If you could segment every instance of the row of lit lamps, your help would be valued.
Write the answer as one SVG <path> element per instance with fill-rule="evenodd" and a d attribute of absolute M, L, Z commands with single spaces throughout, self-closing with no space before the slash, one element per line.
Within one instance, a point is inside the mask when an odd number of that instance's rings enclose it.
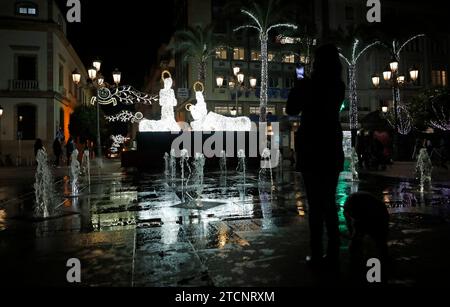
<path fill-rule="evenodd" d="M 236 78 L 237 82 L 241 85 L 244 83 L 245 77 L 244 73 L 242 72 L 241 71 L 239 66 L 234 66 L 233 69 L 233 73 Z M 217 76 L 216 79 L 216 83 L 219 88 L 222 88 L 224 84 L 224 77 L 222 76 Z M 251 88 L 255 88 L 257 84 L 257 80 L 255 77 L 251 77 L 250 76 L 249 81 Z M 229 88 L 231 89 L 235 88 L 236 84 L 236 81 L 232 80 L 231 79 L 228 83 Z"/>
<path fill-rule="evenodd" d="M 394 60 L 390 62 L 389 67 L 383 73 L 383 79 L 386 81 L 396 81 L 398 85 L 402 85 L 406 83 L 406 79 L 405 75 L 399 75 L 396 80 L 391 80 L 394 75 L 398 72 L 399 66 L 399 62 L 395 60 Z M 409 75 L 412 82 L 416 82 L 419 76 L 419 71 L 414 65 L 409 71 Z M 380 86 L 381 77 L 377 75 L 373 75 L 372 78 L 372 82 L 375 88 Z"/>
<path fill-rule="evenodd" d="M 88 69 L 88 73 L 89 79 L 93 81 L 96 80 L 99 86 L 103 86 L 105 80 L 103 76 L 100 72 L 102 61 L 100 60 L 94 60 L 91 67 Z M 121 72 L 116 68 L 113 72 L 112 74 L 113 80 L 116 85 L 116 86 L 120 84 L 121 80 Z M 75 69 L 72 74 L 72 79 L 75 84 L 79 84 L 81 81 L 81 73 L 77 70 L 79 69 Z"/>

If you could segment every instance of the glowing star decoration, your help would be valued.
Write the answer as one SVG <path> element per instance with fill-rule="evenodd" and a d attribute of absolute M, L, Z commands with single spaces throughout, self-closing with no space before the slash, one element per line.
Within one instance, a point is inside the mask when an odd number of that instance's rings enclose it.
<path fill-rule="evenodd" d="M 148 132 L 181 131 L 180 127 L 175 119 L 174 109 L 177 105 L 177 100 L 175 96 L 174 90 L 172 89 L 173 81 L 169 72 L 165 70 L 162 74 L 162 79 L 164 83 L 164 88 L 160 90 L 159 97 L 159 101 L 161 108 L 161 120 L 148 120 L 144 119 L 140 121 L 139 126 L 139 132 Z M 170 76 L 167 78 L 163 78 L 167 74 Z"/>
<path fill-rule="evenodd" d="M 124 123 L 128 122 L 135 123 L 139 122 L 143 119 L 143 115 L 141 112 L 133 113 L 129 111 L 125 110 L 117 114 L 112 116 L 105 116 L 105 119 L 109 122 L 122 122 Z"/>
<path fill-rule="evenodd" d="M 262 12 L 261 8 L 258 4 L 254 3 L 254 7 L 253 11 L 242 9 L 241 13 L 250 19 L 250 23 L 246 25 L 241 26 L 234 29 L 235 32 L 245 29 L 254 29 L 258 31 L 261 48 L 261 78 L 260 101 L 260 122 L 266 122 L 267 120 L 268 85 L 268 41 L 271 30 L 283 28 L 292 29 L 296 30 L 298 28 L 296 25 L 288 23 L 271 24 L 267 22 L 270 18 L 267 14 Z M 267 13 L 273 9 L 275 9 L 271 0 L 267 9 Z"/>
<path fill-rule="evenodd" d="M 120 146 L 131 139 L 129 137 L 125 137 L 121 135 L 112 135 L 111 138 L 113 142 L 112 147 L 115 148 L 119 148 L 122 147 Z"/>
<path fill-rule="evenodd" d="M 356 78 L 357 72 L 357 65 L 359 60 L 364 53 L 374 46 L 381 43 L 377 41 L 363 48 L 360 52 L 357 52 L 360 42 L 358 39 L 354 39 L 351 57 L 347 57 L 340 53 L 340 57 L 343 58 L 349 67 L 349 109 L 350 129 L 358 129 L 358 107 L 357 84 Z"/>
<path fill-rule="evenodd" d="M 191 114 L 194 120 L 191 123 L 192 130 L 197 131 L 251 131 L 251 120 L 247 117 L 235 117 L 231 118 L 212 112 L 208 112 L 206 103 L 203 94 L 204 87 L 199 81 L 194 85 L 194 89 L 197 102 L 195 106 L 190 104 L 186 106 L 187 111 L 191 112 Z M 197 91 L 197 85 L 201 85 L 201 91 Z"/>
<path fill-rule="evenodd" d="M 119 103 L 129 105 L 138 103 L 139 104 L 152 104 L 152 102 L 158 101 L 158 96 L 148 94 L 137 91 L 133 87 L 129 86 L 121 86 L 110 89 L 106 87 L 102 87 L 97 90 L 97 96 L 92 97 L 91 104 L 97 103 L 103 105 L 113 104 L 115 106 Z"/>

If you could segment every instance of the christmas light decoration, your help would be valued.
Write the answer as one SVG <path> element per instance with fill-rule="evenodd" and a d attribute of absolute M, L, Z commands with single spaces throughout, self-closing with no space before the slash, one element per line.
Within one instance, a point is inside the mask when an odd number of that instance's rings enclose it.
<path fill-rule="evenodd" d="M 368 45 L 364 48 L 358 53 L 357 51 L 360 43 L 359 39 L 354 39 L 351 57 L 348 58 L 341 53 L 340 52 L 340 57 L 343 58 L 349 67 L 349 78 L 350 82 L 349 87 L 349 108 L 350 130 L 358 129 L 358 106 L 357 85 L 356 76 L 357 70 L 357 66 L 358 62 L 362 55 L 366 52 L 371 48 L 380 43 L 379 40 L 373 43 Z"/>
<path fill-rule="evenodd" d="M 140 121 L 139 126 L 139 132 L 145 132 L 179 131 L 181 130 L 175 119 L 174 109 L 177 105 L 177 100 L 175 96 L 174 90 L 172 89 L 173 81 L 169 72 L 164 70 L 161 77 L 164 83 L 164 88 L 160 90 L 159 97 L 159 101 L 161 108 L 161 120 L 148 120 L 144 119 Z M 168 79 L 163 77 L 168 74 L 169 75 Z"/>
<path fill-rule="evenodd" d="M 270 25 L 265 22 L 263 22 L 269 18 L 264 14 L 258 19 L 256 14 L 248 10 L 242 9 L 240 12 L 250 18 L 251 23 L 246 25 L 240 26 L 234 29 L 235 32 L 239 31 L 243 29 L 253 29 L 258 30 L 261 47 L 261 78 L 260 101 L 260 122 L 267 122 L 267 113 L 268 91 L 268 39 L 270 31 L 274 29 L 281 28 L 288 28 L 296 30 L 298 28 L 296 25 L 288 23 L 282 23 Z M 259 6 L 255 5 L 255 11 L 261 15 L 260 8 Z"/>
<path fill-rule="evenodd" d="M 430 125 L 434 128 L 444 131 L 450 131 L 450 108 L 445 109 L 445 107 L 444 103 L 440 103 L 438 106 L 438 99 L 447 94 L 442 94 L 433 98 L 431 104 L 435 119 L 430 121 Z"/>
<path fill-rule="evenodd" d="M 112 134 L 111 139 L 113 142 L 112 147 L 117 148 L 119 148 L 122 147 L 120 146 L 131 139 L 129 137 L 125 137 L 121 135 L 113 135 Z"/>
<path fill-rule="evenodd" d="M 208 112 L 206 103 L 203 94 L 204 87 L 199 81 L 194 85 L 194 89 L 197 102 L 195 105 L 188 104 L 185 109 L 190 112 L 194 120 L 191 124 L 192 130 L 197 131 L 251 131 L 251 120 L 247 117 L 234 117 L 230 118 L 213 112 Z M 201 91 L 196 90 L 197 85 L 201 85 Z"/>
<path fill-rule="evenodd" d="M 129 111 L 125 110 L 117 114 L 112 116 L 105 116 L 105 119 L 109 122 L 128 122 L 135 123 L 139 122 L 143 119 L 143 115 L 141 112 L 133 113 Z"/>
<path fill-rule="evenodd" d="M 158 96 L 154 95 L 145 94 L 136 90 L 131 86 L 121 86 L 110 89 L 106 87 L 102 87 L 97 90 L 97 96 L 92 97 L 91 102 L 92 106 L 96 103 L 103 105 L 113 104 L 115 107 L 119 103 L 128 105 L 137 103 L 144 104 L 152 104 L 152 102 L 158 101 Z"/>
<path fill-rule="evenodd" d="M 407 108 L 404 104 L 400 103 L 399 102 L 397 109 L 397 122 L 396 124 L 395 116 L 391 116 L 393 115 L 389 113 L 386 114 L 386 118 L 391 127 L 395 128 L 397 125 L 397 130 L 399 134 L 406 135 L 408 135 L 411 131 L 413 127 L 413 121 L 411 116 Z"/>

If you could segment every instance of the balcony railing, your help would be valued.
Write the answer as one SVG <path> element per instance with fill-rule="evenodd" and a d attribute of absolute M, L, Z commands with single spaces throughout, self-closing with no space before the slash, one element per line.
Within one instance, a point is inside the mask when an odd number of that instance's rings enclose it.
<path fill-rule="evenodd" d="M 39 85 L 38 81 L 34 80 L 10 80 L 9 85 L 9 90 L 14 91 L 35 91 L 39 89 Z"/>

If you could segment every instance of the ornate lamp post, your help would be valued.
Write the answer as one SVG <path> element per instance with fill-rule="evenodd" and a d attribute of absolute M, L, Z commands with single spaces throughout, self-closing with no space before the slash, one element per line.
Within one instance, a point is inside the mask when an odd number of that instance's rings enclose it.
<path fill-rule="evenodd" d="M 383 71 L 383 78 L 386 83 L 392 88 L 393 98 L 394 120 L 392 124 L 394 128 L 394 157 L 398 159 L 398 133 L 407 134 L 405 130 L 409 130 L 409 128 L 402 125 L 399 120 L 399 113 L 404 111 L 402 106 L 400 106 L 400 88 L 404 86 L 409 83 L 415 83 L 419 76 L 419 71 L 416 67 L 412 67 L 409 71 L 409 81 L 404 74 L 399 73 L 399 63 L 396 57 L 393 57 L 387 68 Z M 375 88 L 379 88 L 381 78 L 377 75 L 372 75 L 372 83 Z M 388 114 L 388 108 L 389 107 L 385 106 L 381 109 L 384 114 Z"/>
<path fill-rule="evenodd" d="M 98 59 L 93 61 L 92 66 L 88 70 L 88 77 L 92 82 L 92 86 L 98 91 L 105 87 L 108 87 L 103 76 L 100 72 L 102 62 Z M 100 168 L 103 165 L 102 161 L 101 135 L 100 130 L 100 103 L 97 102 L 97 156 Z M 114 83 L 118 86 L 121 80 L 121 72 L 116 68 L 112 74 Z M 79 87 L 81 80 L 81 75 L 79 71 L 75 70 L 72 74 L 72 79 L 75 84 Z"/>
<path fill-rule="evenodd" d="M 235 90 L 235 106 L 230 110 L 230 114 L 235 117 L 238 113 L 238 96 L 240 91 L 247 89 L 244 83 L 245 79 L 245 74 L 241 71 L 239 66 L 233 66 L 233 73 L 234 77 L 231 78 L 228 84 L 229 90 Z M 254 76 L 249 78 L 250 89 L 254 89 L 257 84 L 257 80 Z M 219 88 L 223 87 L 224 77 L 222 76 L 216 76 L 216 83 Z"/>

